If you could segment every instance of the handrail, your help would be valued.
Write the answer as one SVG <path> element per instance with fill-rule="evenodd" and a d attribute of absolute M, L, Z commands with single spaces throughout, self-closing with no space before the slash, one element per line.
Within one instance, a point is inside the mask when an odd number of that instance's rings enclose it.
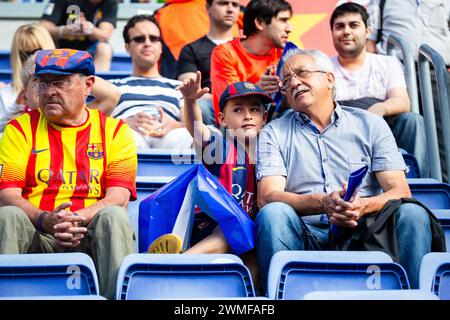
<path fill-rule="evenodd" d="M 443 133 L 443 139 L 447 173 L 450 174 L 450 125 L 449 106 L 446 82 L 447 82 L 446 67 L 443 57 L 427 44 L 422 44 L 419 49 L 418 64 L 419 62 L 419 79 L 424 116 L 427 139 L 427 149 L 429 157 L 430 169 L 431 177 L 436 179 L 442 182 L 442 174 L 439 153 L 438 141 L 433 97 L 430 72 L 430 62 L 433 67 L 437 83 L 438 101 L 441 118 L 441 125 Z"/>
<path fill-rule="evenodd" d="M 392 34 L 388 37 L 387 48 L 387 54 L 391 56 L 396 56 L 396 48 L 400 48 L 403 56 L 403 60 L 405 68 L 406 77 L 406 81 L 409 95 L 411 108 L 411 112 L 420 113 L 419 109 L 418 92 L 415 65 L 413 50 L 407 41 L 397 35 Z"/>

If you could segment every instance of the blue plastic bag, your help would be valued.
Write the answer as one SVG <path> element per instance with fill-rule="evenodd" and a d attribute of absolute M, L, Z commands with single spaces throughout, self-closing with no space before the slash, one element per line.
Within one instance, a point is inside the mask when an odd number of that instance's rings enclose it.
<path fill-rule="evenodd" d="M 139 252 L 146 252 L 149 246 L 155 239 L 164 234 L 172 233 L 185 197 L 190 184 L 193 193 L 186 198 L 192 201 L 191 210 L 197 205 L 208 215 L 218 223 L 233 253 L 238 255 L 253 249 L 254 245 L 255 233 L 254 223 L 222 185 L 218 181 L 203 165 L 198 164 L 152 194 L 140 203 L 139 210 Z"/>

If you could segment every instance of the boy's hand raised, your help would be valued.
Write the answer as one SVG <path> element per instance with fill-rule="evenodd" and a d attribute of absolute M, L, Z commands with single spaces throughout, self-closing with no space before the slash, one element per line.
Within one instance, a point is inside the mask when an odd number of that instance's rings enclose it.
<path fill-rule="evenodd" d="M 209 88 L 201 88 L 201 75 L 200 71 L 197 71 L 195 79 L 189 78 L 191 79 L 184 80 L 182 85 L 178 86 L 176 89 L 181 91 L 183 95 L 185 100 L 196 100 L 200 98 L 205 94 L 209 92 Z"/>

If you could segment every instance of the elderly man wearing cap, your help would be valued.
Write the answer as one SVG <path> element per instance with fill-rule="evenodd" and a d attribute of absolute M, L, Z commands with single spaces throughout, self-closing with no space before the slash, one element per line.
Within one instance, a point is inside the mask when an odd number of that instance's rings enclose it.
<path fill-rule="evenodd" d="M 257 228 L 256 244 L 261 281 L 266 279 L 271 259 L 276 252 L 284 250 L 329 250 L 329 228 L 351 233 L 373 220 L 390 200 L 412 197 L 404 172 L 405 165 L 396 145 L 394 137 L 387 124 L 382 118 L 364 110 L 341 106 L 334 101 L 335 78 L 331 61 L 325 54 L 317 50 L 298 50 L 287 53 L 285 59 L 280 86 L 293 110 L 282 117 L 271 122 L 261 131 L 257 154 L 258 204 L 260 210 L 255 220 Z M 389 248 L 383 247 L 386 252 L 398 244 L 396 256 L 406 270 L 412 287 L 417 289 L 419 269 L 422 257 L 431 250 L 431 232 L 430 220 L 425 209 L 413 203 L 405 203 L 391 211 L 395 220 L 393 226 L 389 225 Z M 359 191 L 353 192 L 349 200 L 344 200 L 347 187 L 342 185 L 347 182 L 350 173 L 366 166 L 368 171 Z M 352 250 L 363 250 L 365 247 Z"/>
<path fill-rule="evenodd" d="M 36 58 L 35 74 L 40 107 L 9 122 L 0 144 L 0 245 L 0 254 L 65 252 L 76 251 L 85 252 L 93 258 L 99 277 L 100 293 L 108 298 L 114 297 L 117 272 L 123 257 L 135 251 L 133 231 L 125 208 L 130 200 L 136 199 L 135 180 L 137 164 L 135 143 L 131 131 L 123 121 L 106 117 L 101 111 L 86 108 L 85 101 L 95 81 L 92 57 L 87 52 L 65 49 L 38 51 Z"/>

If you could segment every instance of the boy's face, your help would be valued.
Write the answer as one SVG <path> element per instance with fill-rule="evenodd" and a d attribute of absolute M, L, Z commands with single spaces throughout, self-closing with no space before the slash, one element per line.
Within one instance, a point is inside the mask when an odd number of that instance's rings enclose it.
<path fill-rule="evenodd" d="M 266 123 L 267 117 L 267 113 L 265 110 L 260 97 L 256 96 L 247 96 L 243 97 L 232 98 L 227 101 L 223 111 L 219 113 L 218 118 L 221 126 L 234 130 L 236 137 L 243 142 L 246 138 L 255 138 L 264 124 Z"/>

